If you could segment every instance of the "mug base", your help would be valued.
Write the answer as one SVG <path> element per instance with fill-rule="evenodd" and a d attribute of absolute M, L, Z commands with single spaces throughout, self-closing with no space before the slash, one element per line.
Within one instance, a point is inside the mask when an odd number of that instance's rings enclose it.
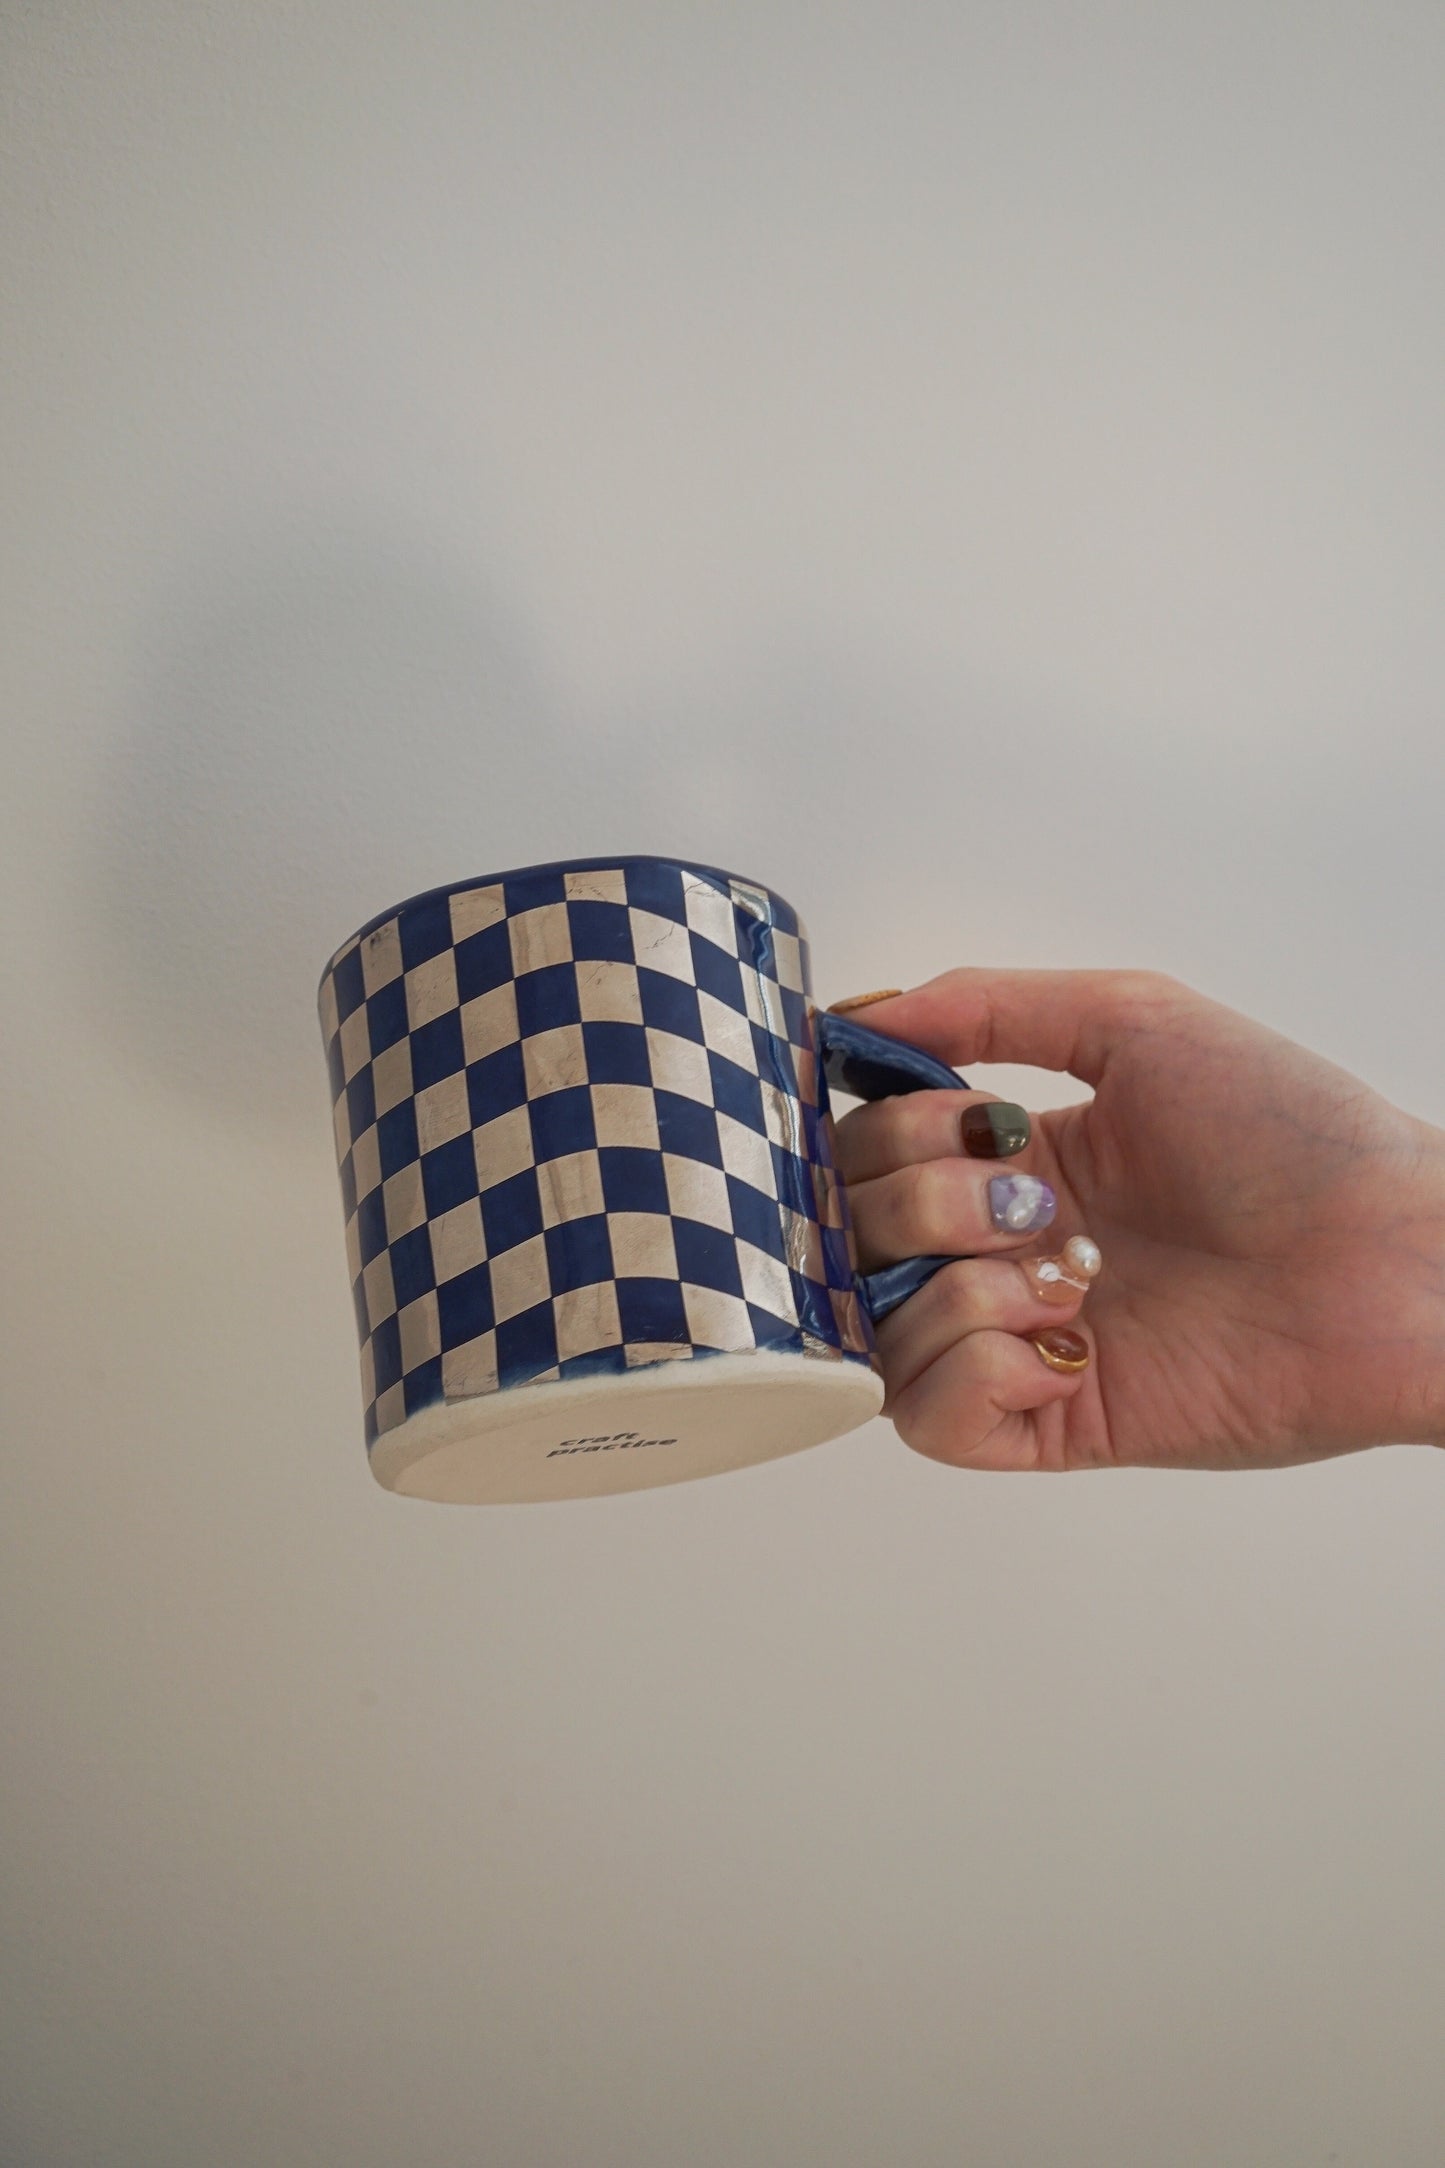
<path fill-rule="evenodd" d="M 382 1487 L 404 1496 L 448 1504 L 520 1503 L 602 1496 L 698 1479 L 782 1457 L 848 1433 L 878 1414 L 884 1397 L 883 1379 L 863 1363 L 761 1349 L 648 1364 L 619 1375 L 545 1381 L 424 1408 L 376 1440 L 369 1455 L 372 1472 Z"/>

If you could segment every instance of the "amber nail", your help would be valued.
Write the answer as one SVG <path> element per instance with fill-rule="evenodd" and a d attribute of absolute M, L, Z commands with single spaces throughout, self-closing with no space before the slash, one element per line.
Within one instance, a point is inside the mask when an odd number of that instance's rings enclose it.
<path fill-rule="evenodd" d="M 1089 1346 L 1082 1336 L 1067 1329 L 1050 1329 L 1041 1333 L 1026 1336 L 1050 1369 L 1063 1372 L 1080 1372 L 1088 1366 L 1090 1359 Z"/>
<path fill-rule="evenodd" d="M 828 1013 L 839 1014 L 883 1000 L 894 998 L 901 993 L 903 989 L 882 989 L 843 999 L 828 1005 Z"/>
<path fill-rule="evenodd" d="M 1068 1303 L 1080 1294 L 1086 1293 L 1102 1267 L 1102 1256 L 1097 1245 L 1087 1236 L 1079 1235 L 1071 1238 L 1057 1255 L 1017 1259 L 1036 1298 L 1047 1303 Z"/>

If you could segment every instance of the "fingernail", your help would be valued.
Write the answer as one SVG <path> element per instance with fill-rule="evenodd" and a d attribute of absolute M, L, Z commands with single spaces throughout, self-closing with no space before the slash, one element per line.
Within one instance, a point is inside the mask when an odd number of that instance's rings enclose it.
<path fill-rule="evenodd" d="M 1047 1365 L 1057 1371 L 1076 1372 L 1088 1367 L 1090 1356 L 1089 1346 L 1081 1335 L 1066 1329 L 1050 1329 L 1042 1333 L 1026 1336 Z"/>
<path fill-rule="evenodd" d="M 1024 1107 L 1008 1102 L 986 1102 L 972 1104 L 962 1112 L 962 1139 L 965 1153 L 976 1158 L 997 1159 L 1015 1155 L 1028 1145 L 1031 1133 L 1030 1117 Z"/>
<path fill-rule="evenodd" d="M 903 989 L 883 989 L 845 998 L 828 1005 L 828 1013 L 839 1014 L 883 1000 L 895 998 Z"/>
<path fill-rule="evenodd" d="M 994 1177 L 988 1184 L 988 1203 L 994 1228 L 1000 1232 L 1018 1234 L 1041 1230 L 1052 1222 L 1056 1209 L 1056 1197 L 1050 1185 L 1028 1174 Z"/>
<path fill-rule="evenodd" d="M 1058 1255 L 1017 1260 L 1038 1300 L 1048 1303 L 1071 1303 L 1078 1294 L 1087 1293 L 1092 1282 L 1102 1268 L 1102 1254 L 1089 1237 L 1080 1235 L 1071 1238 Z"/>

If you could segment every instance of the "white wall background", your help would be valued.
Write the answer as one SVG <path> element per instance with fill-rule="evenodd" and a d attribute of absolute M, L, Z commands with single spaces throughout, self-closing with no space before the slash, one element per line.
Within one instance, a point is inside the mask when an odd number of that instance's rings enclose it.
<path fill-rule="evenodd" d="M 675 850 L 773 882 L 805 913 L 822 1001 L 958 963 L 1159 966 L 1321 1050 L 1423 1117 L 1445 1123 L 1441 981 L 1445 472 L 1444 15 L 1435 5 L 873 5 L 94 4 L 13 0 L 0 17 L 3 341 L 3 1471 L 4 2160 L 21 2168 L 592 2168 L 1438 2167 L 1444 2147 L 1445 1463 L 1402 1447 L 1286 1474 L 970 1477 L 912 1456 L 882 1422 L 791 1462 L 625 1499 L 487 1512 L 404 1504 L 368 1478 L 314 988 L 324 958 L 364 917 L 426 884 L 571 852 Z M 1045 1105 L 1080 1096 L 1070 1080 L 1000 1069 L 970 1078 Z"/>

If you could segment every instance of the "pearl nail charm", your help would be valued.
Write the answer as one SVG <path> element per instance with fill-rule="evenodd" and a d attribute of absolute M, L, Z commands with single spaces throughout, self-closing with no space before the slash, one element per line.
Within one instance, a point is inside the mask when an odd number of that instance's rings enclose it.
<path fill-rule="evenodd" d="M 1025 1175 L 994 1177 L 988 1184 L 988 1204 L 993 1227 L 1003 1234 L 1019 1234 L 1037 1231 L 1050 1224 L 1056 1212 L 1056 1198 L 1051 1186 L 1036 1177 Z"/>
<path fill-rule="evenodd" d="M 1059 1255 L 1017 1260 L 1036 1298 L 1047 1303 L 1070 1303 L 1080 1294 L 1087 1293 L 1092 1282 L 1102 1267 L 1102 1253 L 1089 1237 L 1080 1235 L 1070 1238 Z"/>

